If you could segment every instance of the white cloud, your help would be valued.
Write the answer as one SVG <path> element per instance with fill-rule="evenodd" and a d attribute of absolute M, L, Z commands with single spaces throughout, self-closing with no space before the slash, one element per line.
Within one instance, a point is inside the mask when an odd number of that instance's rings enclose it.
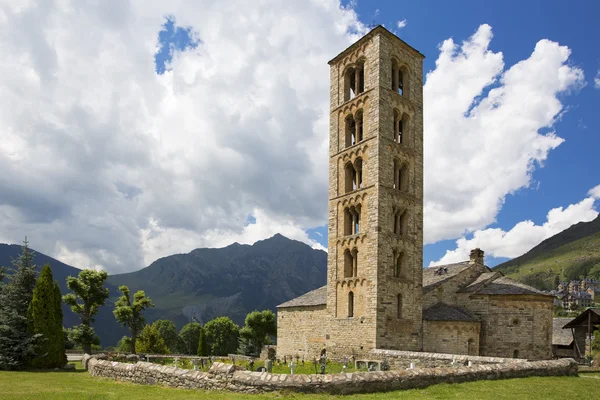
<path fill-rule="evenodd" d="M 197 247 L 224 245 L 236 241 L 249 243 L 278 232 L 316 246 L 303 230 L 326 222 L 328 163 L 329 73 L 327 61 L 367 31 L 350 5 L 342 8 L 336 0 L 315 0 L 307 2 L 186 1 L 66 2 L 16 3 L 0 6 L 0 52 L 7 54 L 0 67 L 0 239 L 17 244 L 27 235 L 33 248 L 81 267 L 105 268 L 112 273 L 135 270 L 160 256 Z M 425 88 L 426 191 L 425 222 L 427 242 L 458 237 L 466 230 L 480 229 L 493 221 L 505 195 L 529 184 L 531 169 L 563 140 L 552 134 L 540 135 L 538 129 L 551 126 L 564 107 L 555 95 L 578 86 L 583 79 L 581 71 L 568 65 L 569 50 L 545 39 L 539 42 L 530 58 L 503 72 L 502 54 L 487 50 L 492 30 L 484 25 L 460 48 L 450 40 L 443 43 L 435 70 L 429 74 Z M 166 16 L 174 16 L 178 26 L 190 26 L 202 41 L 196 50 L 174 51 L 170 72 L 156 76 L 154 63 L 158 34 Z M 476 99 L 492 84 L 496 87 L 464 116 Z M 256 216 L 256 224 L 243 226 L 249 214 Z"/>
<path fill-rule="evenodd" d="M 595 86 L 595 88 L 600 89 L 600 68 L 597 72 L 596 76 L 594 80 Z"/>
<path fill-rule="evenodd" d="M 405 19 L 397 21 L 397 28 L 400 29 L 401 29 L 407 26 L 407 21 L 408 20 Z"/>
<path fill-rule="evenodd" d="M 475 231 L 471 240 L 463 237 L 456 241 L 456 249 L 447 251 L 440 260 L 430 263 L 429 267 L 467 260 L 471 249 L 480 248 L 487 254 L 496 257 L 505 257 L 512 258 L 517 257 L 525 253 L 542 241 L 562 231 L 576 223 L 590 221 L 597 217 L 598 213 L 594 208 L 595 200 L 600 199 L 600 184 L 589 192 L 590 196 L 577 203 L 564 208 L 560 207 L 552 209 L 548 212 L 546 221 L 541 225 L 535 225 L 532 221 L 528 220 L 517 223 L 511 230 L 505 231 L 499 228 L 492 228 Z"/>
<path fill-rule="evenodd" d="M 589 190 L 588 195 L 596 199 L 600 199 L 600 185 L 598 185 L 593 188 Z"/>
<path fill-rule="evenodd" d="M 316 0 L 308 2 L 186 1 L 79 2 L 72 1 L 33 3 L 21 2 L 0 6 L 0 52 L 12 55 L 0 64 L 0 212 L 0 230 L 5 241 L 18 243 L 28 234 L 32 247 L 81 267 L 103 267 L 112 273 L 138 269 L 159 256 L 200 247 L 258 240 L 279 232 L 314 245 L 301 229 L 321 225 L 326 219 L 329 98 L 329 60 L 367 31 L 353 10 L 334 0 Z M 191 27 L 202 42 L 196 50 L 174 51 L 170 72 L 157 76 L 154 61 L 158 37 L 166 16 L 174 16 L 178 26 Z M 243 227 L 248 215 L 255 212 L 256 224 Z"/>
<path fill-rule="evenodd" d="M 546 160 L 549 152 L 564 141 L 553 132 L 539 133 L 542 128 L 552 129 L 564 108 L 557 95 L 581 87 L 584 83 L 582 70 L 567 63 L 570 49 L 545 39 L 539 41 L 530 57 L 505 70 L 502 53 L 495 53 L 488 48 L 492 37 L 491 27 L 483 24 L 472 37 L 459 46 L 449 39 L 442 43 L 435 70 L 428 73 L 424 91 L 424 123 L 425 181 L 424 230 L 426 243 L 459 237 L 468 232 L 483 228 L 493 223 L 507 195 L 530 185 L 532 171 Z"/>

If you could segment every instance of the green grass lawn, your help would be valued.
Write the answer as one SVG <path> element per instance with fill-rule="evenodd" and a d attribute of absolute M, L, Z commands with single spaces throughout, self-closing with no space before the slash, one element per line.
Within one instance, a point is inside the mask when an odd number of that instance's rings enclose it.
<path fill-rule="evenodd" d="M 244 399 L 321 399 L 332 398 L 378 400 L 389 399 L 467 399 L 471 400 L 484 399 L 533 399 L 594 398 L 600 386 L 600 373 L 583 373 L 578 377 L 555 377 L 529 378 L 494 381 L 483 381 L 451 385 L 443 384 L 430 387 L 426 389 L 346 396 L 308 395 L 285 393 L 262 395 L 244 395 L 225 392 L 215 392 L 184 390 L 140 385 L 101 378 L 92 378 L 86 371 L 80 370 L 73 372 L 0 372 L 0 399 L 7 400 L 40 400 L 79 400 L 86 399 L 103 400 L 107 399 L 140 400 L 158 399 L 173 400 L 194 399 L 198 400 L 207 399 L 231 400 Z"/>

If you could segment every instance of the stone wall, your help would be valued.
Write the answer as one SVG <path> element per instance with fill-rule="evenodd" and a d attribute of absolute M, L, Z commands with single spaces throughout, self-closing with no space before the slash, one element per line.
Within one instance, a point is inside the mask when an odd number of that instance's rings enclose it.
<path fill-rule="evenodd" d="M 409 368 L 412 363 L 415 368 L 431 368 L 448 367 L 462 365 L 468 365 L 469 361 L 474 365 L 504 364 L 527 363 L 526 359 L 519 359 L 495 357 L 488 357 L 468 355 L 438 353 L 416 352 L 402 351 L 379 349 L 375 349 L 370 352 L 369 356 L 374 360 L 381 360 L 386 359 L 389 363 L 392 370 Z"/>
<path fill-rule="evenodd" d="M 521 362 L 450 368 L 434 368 L 379 372 L 364 372 L 317 375 L 289 375 L 237 370 L 235 366 L 221 363 L 214 363 L 209 372 L 187 370 L 141 362 L 134 364 L 127 364 L 98 360 L 85 354 L 83 362 L 92 376 L 109 378 L 141 384 L 152 384 L 187 389 L 224 390 L 246 393 L 257 393 L 277 391 L 291 391 L 307 393 L 320 393 L 341 394 L 362 393 L 421 388 L 440 383 L 456 383 L 480 380 L 488 380 L 514 378 L 533 376 L 564 376 L 577 374 L 577 364 L 571 359 L 529 362 Z"/>
<path fill-rule="evenodd" d="M 459 293 L 458 303 L 481 319 L 480 354 L 485 356 L 515 358 L 524 358 L 532 360 L 552 358 L 552 311 L 553 305 L 552 298 L 548 296 L 522 295 L 483 295 Z"/>
<path fill-rule="evenodd" d="M 479 355 L 480 321 L 473 322 L 469 321 L 424 321 L 423 326 L 423 350 L 426 352 L 456 354 Z"/>

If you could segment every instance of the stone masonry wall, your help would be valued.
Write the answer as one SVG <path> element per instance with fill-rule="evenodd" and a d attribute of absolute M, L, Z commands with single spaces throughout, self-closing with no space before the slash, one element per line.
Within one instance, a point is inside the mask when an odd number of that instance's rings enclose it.
<path fill-rule="evenodd" d="M 453 365 L 468 365 L 469 361 L 474 365 L 503 364 L 511 364 L 528 362 L 524 359 L 519 359 L 496 357 L 488 357 L 456 354 L 416 352 L 389 350 L 383 349 L 375 349 L 370 352 L 370 360 L 381 360 L 385 359 L 389 362 L 391 369 L 407 369 L 412 364 L 417 368 L 432 368 L 449 367 Z"/>
<path fill-rule="evenodd" d="M 481 322 L 480 349 L 480 355 L 493 357 L 522 358 L 533 360 L 548 359 L 552 358 L 552 298 L 545 296 L 507 295 L 496 296 L 492 295 L 477 295 L 459 294 L 459 304 L 480 318 Z"/>
<path fill-rule="evenodd" d="M 424 336 L 423 351 L 428 352 L 443 353 L 452 354 L 479 355 L 480 322 L 454 321 L 424 321 L 423 326 L 423 338 Z"/>
<path fill-rule="evenodd" d="M 470 367 L 413 369 L 397 371 L 348 373 L 317 375 L 289 375 L 235 370 L 235 366 L 215 362 L 208 372 L 187 370 L 141 362 L 134 364 L 127 364 L 98 360 L 86 354 L 82 362 L 92 376 L 110 378 L 121 381 L 127 381 L 139 384 L 152 384 L 185 389 L 223 390 L 245 393 L 257 393 L 279 391 L 291 391 L 307 393 L 320 393 L 341 394 L 362 393 L 421 388 L 440 383 L 457 383 L 484 379 L 488 380 L 514 378 L 533 376 L 564 376 L 577 374 L 577 364 L 571 359 L 560 360 L 482 365 Z"/>

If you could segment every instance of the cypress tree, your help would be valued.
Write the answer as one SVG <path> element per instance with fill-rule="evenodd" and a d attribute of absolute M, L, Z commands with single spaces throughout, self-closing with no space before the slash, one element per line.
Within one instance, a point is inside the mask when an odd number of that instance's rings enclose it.
<path fill-rule="evenodd" d="M 206 333 L 204 328 L 201 328 L 200 332 L 198 350 L 197 356 L 207 356 L 209 355 L 207 338 L 206 337 Z"/>
<path fill-rule="evenodd" d="M 60 307 L 61 294 L 57 284 L 53 279 L 50 266 L 46 264 L 42 269 L 39 279 L 38 279 L 33 292 L 33 298 L 29 306 L 28 313 L 30 316 L 30 330 L 32 334 L 41 334 L 43 338 L 36 348 L 37 357 L 32 361 L 32 365 L 37 368 L 53 368 L 65 366 L 66 360 L 64 345 L 64 337 L 62 329 L 62 311 Z"/>

